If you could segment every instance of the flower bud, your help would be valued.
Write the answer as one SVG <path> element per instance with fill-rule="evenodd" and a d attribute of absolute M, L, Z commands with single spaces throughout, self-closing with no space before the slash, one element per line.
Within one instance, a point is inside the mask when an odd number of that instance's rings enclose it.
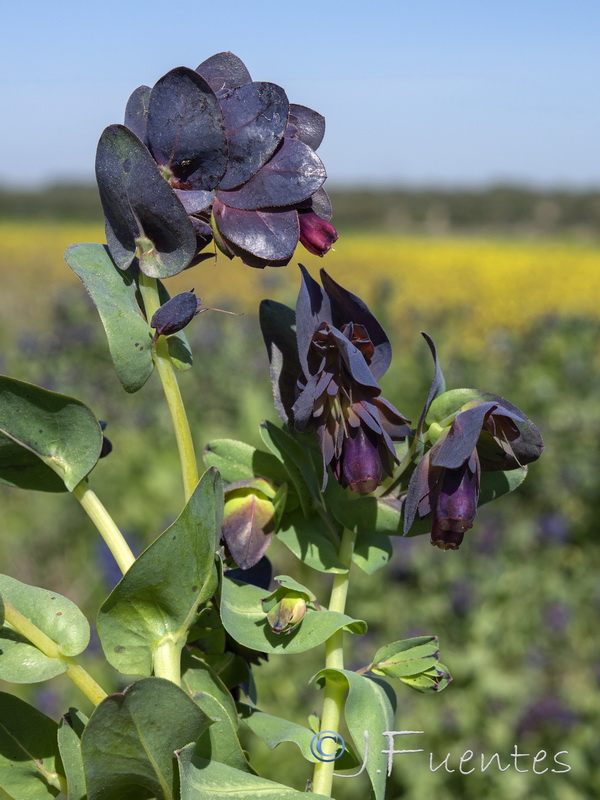
<path fill-rule="evenodd" d="M 237 565 L 242 569 L 247 569 L 257 564 L 264 555 L 272 539 L 275 528 L 275 509 L 270 495 L 274 495 L 274 491 L 268 482 L 262 479 L 240 481 L 227 485 L 225 493 L 224 516 L 222 526 L 222 536 Z"/>
<path fill-rule="evenodd" d="M 302 245 L 310 252 L 321 257 L 327 253 L 338 238 L 338 234 L 335 228 L 326 220 L 322 218 L 312 211 L 299 211 L 300 238 L 299 238 Z"/>
<path fill-rule="evenodd" d="M 273 632 L 279 634 L 284 633 L 289 634 L 301 623 L 306 611 L 306 599 L 302 595 L 295 593 L 291 593 L 282 598 L 267 614 L 267 620 Z"/>

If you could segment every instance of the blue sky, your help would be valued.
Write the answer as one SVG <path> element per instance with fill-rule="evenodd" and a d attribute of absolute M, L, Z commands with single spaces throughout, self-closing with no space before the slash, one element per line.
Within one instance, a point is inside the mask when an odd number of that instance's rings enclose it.
<path fill-rule="evenodd" d="M 141 83 L 151 84 L 176 65 L 195 67 L 212 53 L 230 49 L 245 61 L 254 79 L 282 84 L 291 101 L 309 105 L 325 115 L 329 128 L 320 152 L 329 173 L 329 184 L 412 184 L 475 185 L 508 180 L 542 186 L 600 186 L 600 3 L 596 0 L 423 0 L 287 2 L 230 0 L 223 4 L 184 0 L 159 3 L 149 0 L 87 2 L 68 0 L 20 0 L 3 6 L 2 83 L 0 183 L 31 186 L 60 178 L 91 179 L 96 143 L 105 125 L 121 121 L 128 94 Z"/>

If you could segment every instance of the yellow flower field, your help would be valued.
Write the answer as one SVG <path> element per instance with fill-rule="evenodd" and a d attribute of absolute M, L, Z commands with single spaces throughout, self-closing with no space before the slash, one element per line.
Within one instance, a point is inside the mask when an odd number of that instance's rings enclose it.
<path fill-rule="evenodd" d="M 505 329 L 522 331 L 546 314 L 600 316 L 600 244 L 562 241 L 491 240 L 470 238 L 415 238 L 368 234 L 348 234 L 341 236 L 333 252 L 322 260 L 299 248 L 297 258 L 314 272 L 324 265 L 333 277 L 367 300 L 396 329 L 423 327 L 435 334 L 437 327 L 448 320 L 463 349 L 476 351 L 483 347 L 490 333 Z M 80 241 L 104 241 L 103 225 L 4 222 L 0 222 L 0 263 L 3 283 L 0 324 L 18 325 L 25 321 L 21 306 L 26 298 L 33 303 L 34 315 L 41 325 L 44 321 L 43 308 L 47 298 L 68 284 L 78 283 L 63 261 L 63 251 L 68 244 Z M 176 277 L 168 283 L 171 292 L 194 288 L 207 305 L 215 305 L 246 314 L 255 314 L 258 301 L 265 296 L 292 303 L 299 283 L 295 268 L 255 270 L 228 260 L 220 254 L 216 258 Z"/>

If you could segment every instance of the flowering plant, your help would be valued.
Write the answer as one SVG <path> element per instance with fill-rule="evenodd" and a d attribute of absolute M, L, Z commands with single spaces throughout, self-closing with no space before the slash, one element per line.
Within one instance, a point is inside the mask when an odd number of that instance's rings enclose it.
<path fill-rule="evenodd" d="M 368 752 L 368 736 L 393 730 L 395 709 L 390 684 L 435 694 L 452 680 L 440 657 L 437 636 L 423 636 L 380 645 L 364 667 L 351 671 L 344 664 L 344 640 L 365 634 L 366 623 L 345 613 L 352 568 L 372 574 L 389 562 L 392 537 L 428 533 L 436 546 L 455 551 L 474 523 L 478 506 L 517 488 L 543 447 L 540 433 L 524 413 L 501 397 L 473 389 L 447 390 L 432 339 L 425 335 L 433 357 L 433 381 L 416 427 L 382 395 L 379 383 L 392 361 L 391 341 L 367 305 L 322 269 L 320 285 L 303 266 L 296 310 L 268 300 L 261 303 L 260 323 L 269 359 L 274 402 L 283 424 L 261 423 L 264 450 L 230 438 L 210 441 L 204 452 L 205 471 L 201 476 L 176 374 L 193 366 L 185 329 L 205 308 L 192 290 L 171 297 L 162 281 L 213 256 L 208 244 L 254 268 L 288 264 L 299 241 L 311 252 L 324 256 L 337 237 L 324 187 L 325 169 L 315 152 L 324 134 L 324 118 L 308 108 L 289 103 L 283 89 L 271 83 L 253 82 L 243 63 L 230 53 L 219 53 L 192 70 L 180 67 L 130 96 L 123 125 L 108 126 L 99 140 L 96 168 L 106 225 L 107 245 L 84 243 L 68 247 L 66 260 L 97 305 L 118 379 L 127 393 L 139 392 L 156 369 L 172 419 L 181 463 L 184 503 L 178 518 L 136 559 L 121 531 L 91 487 L 91 474 L 101 457 L 119 458 L 104 435 L 105 425 L 80 401 L 10 377 L 0 377 L 0 481 L 22 489 L 73 494 L 109 546 L 123 576 L 99 609 L 96 628 L 107 661 L 122 678 L 104 689 L 77 660 L 89 643 L 90 626 L 82 612 L 65 596 L 0 575 L 0 679 L 35 684 L 65 673 L 86 697 L 91 714 L 72 707 L 58 724 L 16 696 L 0 694 L 0 786 L 11 798 L 210 800 L 234 792 L 241 798 L 296 798 L 306 790 L 321 798 L 332 798 L 334 770 L 365 768 L 376 800 L 385 796 L 386 753 Z M 325 664 L 311 682 L 324 691 L 323 711 L 303 725 L 261 711 L 253 676 L 264 658 L 302 653 L 325 646 Z M 239 741 L 242 725 L 271 747 L 292 740 L 314 774 L 302 788 L 285 786 L 258 775 Z M 273 575 L 268 549 L 276 538 L 308 570 L 333 576 L 329 602 L 297 576 Z M 347 743 L 339 732 L 344 718 Z"/>

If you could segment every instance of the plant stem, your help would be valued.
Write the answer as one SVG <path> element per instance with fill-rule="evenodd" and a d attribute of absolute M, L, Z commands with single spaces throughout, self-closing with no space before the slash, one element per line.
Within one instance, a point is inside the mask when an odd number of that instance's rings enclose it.
<path fill-rule="evenodd" d="M 100 533 L 111 552 L 123 574 L 129 569 L 136 559 L 119 529 L 95 493 L 89 489 L 86 478 L 75 487 L 72 493 L 78 500 Z"/>
<path fill-rule="evenodd" d="M 349 577 L 356 536 L 354 532 L 344 529 L 338 557 L 339 561 L 347 567 L 348 572 L 336 574 L 334 578 L 329 606 L 329 610 L 344 613 L 349 585 Z M 344 703 L 345 689 L 337 683 L 326 679 L 325 692 L 320 729 L 322 731 L 338 731 Z M 315 766 L 313 780 L 313 793 L 331 796 L 334 767 L 334 761 L 323 762 L 319 761 Z M 343 630 L 337 630 L 326 642 L 326 655 L 325 668 L 344 669 Z M 321 745 L 326 755 L 327 740 Z M 335 745 L 332 741 L 332 752 Z"/>
<path fill-rule="evenodd" d="M 57 644 L 32 622 L 4 599 L 5 615 L 6 620 L 15 631 L 23 636 L 45 655 L 50 658 L 62 661 L 66 666 L 66 674 L 91 701 L 96 706 L 108 695 L 87 672 L 72 658 L 62 654 Z"/>
<path fill-rule="evenodd" d="M 181 683 L 181 654 L 182 646 L 173 639 L 169 638 L 161 642 L 154 652 L 153 659 L 154 673 L 156 677 L 160 677 L 171 681 L 180 687 Z"/>
<path fill-rule="evenodd" d="M 169 355 L 167 342 L 164 336 L 159 336 L 155 345 L 154 360 L 163 388 L 171 416 L 175 432 L 181 465 L 186 503 L 191 496 L 198 482 L 198 470 L 194 446 L 188 420 L 177 380 L 176 373 Z M 143 299 L 147 319 L 150 320 L 160 305 L 157 281 L 141 273 L 139 284 Z"/>

